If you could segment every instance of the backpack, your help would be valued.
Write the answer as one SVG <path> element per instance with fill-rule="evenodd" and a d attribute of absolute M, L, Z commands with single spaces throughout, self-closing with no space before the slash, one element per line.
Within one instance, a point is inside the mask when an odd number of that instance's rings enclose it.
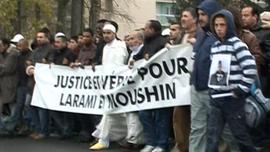
<path fill-rule="evenodd" d="M 270 99 L 264 97 L 262 93 L 261 89 L 257 88 L 256 85 L 253 85 L 251 91 L 251 95 L 247 98 L 246 99 L 245 107 L 246 123 L 249 128 L 256 128 L 264 121 L 267 116 L 267 114 L 270 110 Z"/>

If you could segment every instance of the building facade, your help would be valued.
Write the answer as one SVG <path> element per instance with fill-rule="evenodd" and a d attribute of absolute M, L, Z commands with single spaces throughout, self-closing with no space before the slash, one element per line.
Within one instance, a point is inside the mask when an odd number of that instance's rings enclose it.
<path fill-rule="evenodd" d="M 118 37 L 122 39 L 126 35 L 131 31 L 135 29 L 143 28 L 146 22 L 151 19 L 159 20 L 164 28 L 168 26 L 170 21 L 171 20 L 175 20 L 175 16 L 177 16 L 176 6 L 176 2 L 173 0 L 119 0 L 115 1 L 107 0 L 103 0 L 102 9 L 104 10 L 108 10 L 101 14 L 101 18 L 111 19 L 112 20 L 116 21 L 119 25 Z"/>

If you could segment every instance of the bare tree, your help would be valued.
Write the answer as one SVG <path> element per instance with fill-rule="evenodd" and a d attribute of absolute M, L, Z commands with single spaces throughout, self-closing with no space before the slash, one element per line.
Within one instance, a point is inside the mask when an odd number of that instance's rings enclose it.
<path fill-rule="evenodd" d="M 100 19 L 101 5 L 101 0 L 89 0 L 90 4 L 89 11 L 90 16 L 89 14 L 89 27 L 93 29 L 94 31 L 98 20 Z"/>
<path fill-rule="evenodd" d="M 57 29 L 56 27 L 57 31 L 64 31 L 66 23 L 67 9 L 67 5 L 68 7 L 69 0 L 57 0 Z"/>
<path fill-rule="evenodd" d="M 267 4 L 266 7 L 263 7 L 259 5 L 251 0 L 216 0 L 219 1 L 224 7 L 232 5 L 237 6 L 240 8 L 244 6 L 245 5 L 250 5 L 252 6 L 261 12 L 264 10 L 270 9 L 270 1 L 268 0 L 263 1 Z M 195 7 L 203 1 L 204 0 L 196 0 L 198 1 L 190 0 L 173 0 L 171 1 L 176 1 L 177 4 L 181 11 L 184 8 L 188 7 L 192 6 L 190 7 Z"/>
<path fill-rule="evenodd" d="M 115 8 L 119 6 L 117 0 L 106 0 L 105 5 L 103 8 L 102 5 L 101 0 L 89 0 L 88 3 L 84 3 L 86 8 L 89 10 L 89 27 L 90 27 L 95 30 L 96 24 L 100 17 L 101 12 L 105 14 L 105 18 L 107 19 L 111 19 L 114 16 L 122 18 L 123 20 L 127 20 L 129 22 L 134 23 L 133 19 L 130 17 L 129 13 L 122 9 L 120 10 Z M 136 5 L 135 2 L 135 0 L 124 0 L 124 4 L 127 6 L 131 4 Z"/>
<path fill-rule="evenodd" d="M 72 0 L 71 9 L 71 36 L 76 35 L 82 32 L 83 20 L 83 0 Z"/>

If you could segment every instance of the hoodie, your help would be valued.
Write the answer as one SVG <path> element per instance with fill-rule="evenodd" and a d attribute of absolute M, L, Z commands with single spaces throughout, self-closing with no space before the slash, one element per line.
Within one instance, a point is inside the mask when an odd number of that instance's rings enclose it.
<path fill-rule="evenodd" d="M 208 23 L 205 27 L 202 27 L 205 32 L 210 31 L 210 19 L 212 15 L 221 9 L 222 9 L 222 6 L 215 0 L 207 0 L 203 1 L 197 8 L 197 13 L 198 11 L 198 10 L 202 10 L 204 12 L 208 15 L 209 22 Z"/>
<path fill-rule="evenodd" d="M 210 50 L 211 46 L 216 40 L 216 39 L 213 35 L 210 30 L 210 22 L 209 23 L 206 27 L 203 27 L 197 31 L 196 42 L 194 45 L 194 47 L 193 51 L 195 55 L 194 56 L 194 66 L 191 78 L 191 84 L 193 84 L 196 90 L 199 91 L 207 90 L 208 88 L 208 84 L 207 86 L 208 80 L 209 72 L 211 60 L 210 59 Z M 199 9 L 207 13 L 209 20 L 210 21 L 211 16 L 222 8 L 219 3 L 214 0 L 205 0 L 197 7 L 197 11 Z"/>
<path fill-rule="evenodd" d="M 250 90 L 251 86 L 255 81 L 256 75 L 257 74 L 255 61 L 253 57 L 248 49 L 247 45 L 238 38 L 235 31 L 235 26 L 233 16 L 228 10 L 222 10 L 213 15 L 211 22 L 211 28 L 214 34 L 218 40 L 215 42 L 211 48 L 211 56 L 218 55 L 216 54 L 223 55 L 230 55 L 230 63 L 229 72 L 229 83 L 226 85 L 219 88 L 210 88 L 210 95 L 214 98 L 229 96 L 235 95 L 241 98 L 247 96 Z M 225 18 L 227 26 L 227 32 L 223 41 L 221 41 L 217 35 L 214 30 L 214 21 L 219 15 Z"/>
<path fill-rule="evenodd" d="M 227 32 L 225 38 L 226 39 L 228 39 L 232 37 L 237 36 L 236 31 L 234 30 L 236 30 L 234 22 L 234 20 L 233 16 L 230 11 L 223 9 L 219 11 L 212 16 L 210 24 L 211 30 L 214 35 L 218 40 L 219 38 L 215 32 L 214 27 L 214 19 L 218 17 L 216 16 L 222 15 L 220 16 L 224 16 L 227 24 Z"/>

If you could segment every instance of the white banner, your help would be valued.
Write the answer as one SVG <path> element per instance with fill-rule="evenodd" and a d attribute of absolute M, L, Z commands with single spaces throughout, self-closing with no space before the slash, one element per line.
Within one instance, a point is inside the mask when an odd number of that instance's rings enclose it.
<path fill-rule="evenodd" d="M 189 82 L 192 63 L 191 57 L 192 55 L 192 46 L 186 43 L 185 45 L 173 46 L 168 50 L 167 48 L 162 49 L 147 61 L 143 59 L 136 62 L 132 70 L 125 66 L 116 67 L 104 66 L 96 66 L 95 71 L 93 71 L 91 67 L 79 68 L 73 69 L 69 67 L 55 65 L 37 64 L 35 68 L 35 78 L 36 82 L 31 105 L 43 108 L 60 111 L 92 114 L 119 113 L 142 110 L 177 106 L 190 104 L 190 87 Z"/>

